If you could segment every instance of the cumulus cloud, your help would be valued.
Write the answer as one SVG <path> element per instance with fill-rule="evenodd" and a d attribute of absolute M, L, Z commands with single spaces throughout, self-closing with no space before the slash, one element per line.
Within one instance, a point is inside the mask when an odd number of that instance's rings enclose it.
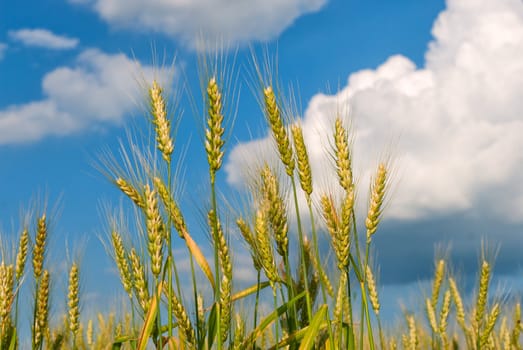
<path fill-rule="evenodd" d="M 233 43 L 243 43 L 253 40 L 267 40 L 276 36 L 289 26 L 301 15 L 319 10 L 328 0 L 279 0 L 257 1 L 231 0 L 174 0 L 170 1 L 158 0 L 94 0 L 89 2 L 91 7 L 107 22 L 119 27 L 147 29 L 180 38 L 193 47 L 203 38 L 213 42 L 217 39 Z M 73 0 L 73 4 L 86 1 Z"/>
<path fill-rule="evenodd" d="M 9 31 L 8 35 L 13 40 L 18 41 L 27 46 L 44 48 L 56 50 L 61 50 L 72 49 L 78 46 L 79 40 L 75 38 L 69 38 L 71 37 L 57 35 L 46 29 L 35 28 L 37 29 L 24 29 Z"/>
<path fill-rule="evenodd" d="M 7 49 L 7 44 L 0 42 L 0 60 L 2 60 L 4 58 L 5 52 Z"/>
<path fill-rule="evenodd" d="M 523 97 L 523 2 L 516 0 L 448 0 L 446 9 L 439 15 L 432 28 L 433 37 L 425 56 L 425 66 L 419 69 L 410 59 L 400 55 L 392 56 L 376 69 L 362 70 L 350 75 L 346 86 L 335 95 L 318 94 L 310 100 L 302 121 L 316 179 L 315 188 L 321 191 L 334 181 L 331 161 L 324 155 L 329 143 L 327 138 L 332 132 L 332 118 L 341 107 L 349 105 L 349 112 L 355 131 L 355 163 L 364 188 L 378 156 L 393 145 L 393 154 L 400 176 L 391 204 L 387 212 L 388 217 L 406 219 L 421 218 L 437 213 L 443 214 L 471 210 L 479 210 L 516 221 L 523 220 L 523 186 L 516 185 L 522 182 L 523 164 Z M 251 156 L 256 149 L 260 158 L 269 156 L 264 150 L 271 148 L 269 138 L 240 144 L 232 151 L 227 168 L 229 182 L 237 186 L 246 180 L 239 169 L 253 166 L 257 159 Z"/>
<path fill-rule="evenodd" d="M 153 67 L 149 66 L 138 66 L 138 63 L 123 54 L 108 54 L 95 49 L 88 49 L 79 54 L 73 66 L 69 67 L 60 67 L 46 74 L 42 82 L 44 99 L 23 104 L 8 106 L 0 111 L 0 144 L 16 143 L 34 141 L 49 135 L 66 135 L 86 128 L 90 128 L 109 123 L 118 125 L 137 105 L 132 96 L 133 92 L 132 87 L 137 87 L 136 76 L 137 71 L 147 80 L 155 75 Z"/>

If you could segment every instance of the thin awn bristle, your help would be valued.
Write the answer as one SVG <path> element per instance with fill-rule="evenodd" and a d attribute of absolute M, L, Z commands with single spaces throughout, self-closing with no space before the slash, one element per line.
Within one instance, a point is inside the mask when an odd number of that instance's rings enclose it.
<path fill-rule="evenodd" d="M 174 149 L 173 141 L 171 137 L 171 131 L 170 122 L 167 117 L 167 113 L 165 100 L 163 96 L 163 91 L 156 81 L 153 81 L 151 88 L 149 90 L 151 109 L 151 113 L 153 117 L 153 124 L 155 125 L 156 131 L 157 147 L 162 153 L 164 160 L 169 163 Z"/>
<path fill-rule="evenodd" d="M 307 200 L 310 201 L 310 197 L 312 193 L 313 189 L 312 180 L 312 174 L 307 149 L 304 141 L 302 128 L 298 125 L 293 125 L 291 130 L 293 137 L 297 160 L 297 166 L 300 183 L 303 190 L 307 195 Z"/>
<path fill-rule="evenodd" d="M 215 173 L 221 168 L 224 153 L 222 149 L 225 143 L 223 139 L 224 129 L 222 125 L 224 118 L 222 111 L 222 95 L 215 78 L 211 78 L 208 83 L 207 89 L 208 105 L 208 112 L 209 116 L 207 122 L 207 128 L 205 134 L 206 139 L 205 144 L 205 148 L 207 153 L 207 157 L 211 173 L 211 181 L 214 182 Z"/>
<path fill-rule="evenodd" d="M 271 86 L 268 86 L 263 90 L 264 96 L 266 116 L 278 149 L 281 161 L 282 161 L 286 168 L 286 172 L 288 176 L 293 176 L 295 164 L 294 163 L 292 148 L 290 142 L 289 137 L 285 128 L 283 122 L 277 102 L 275 94 Z"/>

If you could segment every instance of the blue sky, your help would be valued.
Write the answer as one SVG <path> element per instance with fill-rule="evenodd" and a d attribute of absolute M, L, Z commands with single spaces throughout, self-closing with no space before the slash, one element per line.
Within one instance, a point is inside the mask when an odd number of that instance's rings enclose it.
<path fill-rule="evenodd" d="M 0 205 L 2 237 L 17 233 L 19 213 L 39 194 L 49 197 L 50 207 L 59 202 L 51 255 L 63 256 L 64 239 L 72 246 L 84 237 L 85 291 L 102 295 L 115 293 L 110 285 L 99 282 L 111 279 L 110 264 L 96 235 L 104 233 L 104 215 L 100 213 L 101 202 L 119 203 L 121 196 L 92 165 L 104 150 L 116 150 L 125 129 L 143 122 L 136 74 L 155 74 L 154 62 L 171 62 L 175 56 L 174 75 L 198 95 L 198 38 L 209 33 L 228 39 L 238 48 L 237 64 L 243 86 L 233 136 L 229 141 L 224 169 L 219 180 L 224 189 L 241 190 L 244 181 L 240 169 L 267 156 L 267 134 L 262 115 L 243 76 L 251 56 L 249 44 L 278 54 L 278 76 L 284 86 L 295 83 L 306 140 L 316 155 L 312 155 L 315 184 L 321 189 L 331 177 L 322 152 L 326 143 L 321 131 L 328 131 L 336 106 L 345 105 L 355 128 L 355 163 L 363 189 L 376 161 L 388 152 L 393 155 L 397 178 L 382 230 L 375 236 L 383 288 L 390 291 L 390 300 L 430 276 L 435 246 L 452 246 L 450 255 L 465 278 L 474 276 L 482 238 L 493 248 L 500 246 L 496 266 L 500 276 L 511 282 L 521 276 L 522 261 L 518 252 L 523 245 L 523 158 L 520 151 L 523 145 L 523 3 L 518 0 L 408 0 L 396 1 L 288 0 L 255 2 L 227 1 L 66 0 L 28 1 L 23 8 L 15 2 L 0 2 Z M 194 203 L 205 194 L 207 175 L 199 123 L 186 99 L 182 99 L 180 108 L 184 110 L 176 140 L 177 154 L 186 146 L 185 191 L 181 196 L 196 233 L 200 228 Z M 510 287 L 516 292 L 521 284 Z M 262 153 L 246 158 L 254 151 Z"/>

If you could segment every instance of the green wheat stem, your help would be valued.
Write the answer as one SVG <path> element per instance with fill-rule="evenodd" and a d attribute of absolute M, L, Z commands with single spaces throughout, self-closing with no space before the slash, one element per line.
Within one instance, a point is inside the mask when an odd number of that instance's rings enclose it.
<path fill-rule="evenodd" d="M 288 256 L 287 254 L 284 258 L 284 262 L 287 280 L 287 284 L 288 300 L 292 300 L 294 297 L 295 293 L 294 288 L 294 284 L 292 278 Z M 293 305 L 291 312 L 293 317 L 294 322 L 290 323 L 289 321 L 290 330 L 289 328 L 289 333 L 291 333 L 295 331 L 298 327 L 297 320 L 297 311 L 295 306 Z M 289 312 L 287 309 L 287 313 Z"/>
<path fill-rule="evenodd" d="M 348 267 L 346 270 L 347 286 L 347 294 L 349 306 L 350 313 L 349 318 L 350 322 L 349 327 L 348 333 L 349 332 L 347 341 L 349 350 L 350 349 L 355 349 L 355 342 L 354 327 L 352 311 L 351 290 L 349 271 Z M 352 259 L 352 254 L 350 254 L 350 258 Z"/>
<path fill-rule="evenodd" d="M 253 329 L 256 329 L 257 325 L 258 308 L 259 304 L 260 287 L 261 279 L 261 272 L 259 269 L 257 272 L 257 286 L 255 299 L 254 316 Z M 253 350 L 256 350 L 256 342 L 254 342 L 253 345 Z"/>
<path fill-rule="evenodd" d="M 317 232 L 313 213 L 312 202 L 309 195 L 307 201 L 311 223 L 311 227 L 313 242 L 316 258 L 318 265 L 318 269 L 322 269 L 318 242 L 317 236 Z M 334 336 L 332 331 L 330 315 L 328 311 L 326 314 L 328 326 L 329 338 L 331 344 L 334 344 Z M 320 277 L 320 282 L 323 301 L 324 304 L 327 305 L 327 299 L 324 281 Z"/>
<path fill-rule="evenodd" d="M 217 244 L 214 244 L 214 253 L 215 275 L 215 299 L 217 316 L 216 319 L 217 324 L 216 329 L 219 330 L 221 329 L 221 311 L 219 305 L 220 300 L 221 296 L 221 281 L 220 274 L 219 257 L 219 253 Z M 215 173 L 211 169 L 211 200 L 212 210 L 216 213 L 216 217 L 218 217 L 217 204 L 215 184 Z M 218 243 L 218 236 L 217 238 L 218 228 L 218 219 L 212 220 L 211 224 L 213 225 L 212 231 L 214 234 L 213 241 Z M 218 350 L 221 350 L 222 345 L 221 342 L 221 332 L 217 330 L 217 342 Z"/>
<path fill-rule="evenodd" d="M 306 294 L 305 293 L 306 300 L 308 320 L 311 320 L 312 314 L 312 309 L 310 297 L 308 281 L 306 277 L 307 273 L 305 261 L 305 254 L 304 247 L 303 232 L 300 213 L 299 212 L 299 207 L 298 203 L 296 183 L 294 177 L 290 177 L 292 185 L 297 221 L 298 231 L 300 250 L 300 259 L 302 271 L 304 276 L 304 283 Z"/>
<path fill-rule="evenodd" d="M 169 265 L 170 265 L 172 261 L 173 268 L 176 272 L 176 267 L 172 258 L 172 236 L 171 221 L 171 217 L 172 216 L 168 215 L 167 234 L 167 243 L 168 255 L 166 265 L 168 269 L 168 335 L 170 340 L 173 334 L 172 329 L 173 322 L 172 317 L 172 295 L 173 291 L 172 284 L 172 271 Z M 170 157 L 167 162 L 168 174 L 168 180 L 167 189 L 170 196 L 171 186 L 171 170 Z M 177 272 L 176 275 L 176 280 L 177 286 L 179 286 Z"/>
<path fill-rule="evenodd" d="M 196 313 L 196 325 L 200 324 L 199 314 L 197 311 L 199 306 L 198 303 L 198 298 L 196 281 L 195 277 L 194 260 L 193 255 L 189 253 L 192 281 L 194 300 Z M 197 337 L 197 343 L 200 343 L 201 337 L 200 327 L 196 327 Z"/>

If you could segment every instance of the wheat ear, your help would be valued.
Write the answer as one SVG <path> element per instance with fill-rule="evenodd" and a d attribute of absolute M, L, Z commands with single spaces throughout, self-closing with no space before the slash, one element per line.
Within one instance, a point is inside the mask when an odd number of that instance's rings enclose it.
<path fill-rule="evenodd" d="M 448 339 L 446 337 L 446 333 L 448 325 L 448 318 L 450 311 L 451 296 L 451 292 L 452 291 L 448 290 L 444 294 L 442 307 L 440 313 L 440 318 L 439 331 L 441 335 L 444 342 L 448 342 Z"/>
<path fill-rule="evenodd" d="M 148 250 L 151 261 L 151 270 L 154 276 L 158 277 L 161 271 L 163 257 L 162 253 L 163 243 L 162 235 L 163 227 L 162 219 L 159 211 L 156 190 L 151 189 L 149 185 L 145 185 L 144 190 L 145 198 L 146 202 L 145 211 L 148 242 Z"/>
<path fill-rule="evenodd" d="M 29 241 L 29 233 L 27 229 L 24 229 L 21 235 L 19 240 L 18 251 L 16 257 L 15 272 L 16 280 L 19 282 L 24 273 L 27 258 Z"/>
<path fill-rule="evenodd" d="M 376 232 L 379 221 L 381 216 L 387 182 L 387 169 L 384 163 L 380 163 L 378 167 L 377 173 L 372 184 L 371 183 L 370 196 L 369 207 L 367 217 L 365 222 L 367 230 L 367 241 L 370 242 L 371 236 Z"/>
<path fill-rule="evenodd" d="M 191 348 L 196 346 L 194 329 L 192 325 L 186 310 L 182 303 L 174 293 L 171 295 L 172 309 L 174 315 L 178 321 L 178 328 L 179 330 L 187 341 Z"/>
<path fill-rule="evenodd" d="M 126 252 L 121 235 L 117 232 L 113 231 L 111 235 L 111 239 L 115 256 L 116 263 L 120 276 L 121 281 L 124 288 L 128 295 L 132 298 L 132 286 L 133 282 L 132 280 L 132 276 Z"/>
<path fill-rule="evenodd" d="M 260 271 L 262 267 L 261 264 L 255 236 L 252 232 L 251 228 L 244 219 L 240 217 L 236 220 L 236 224 L 242 236 L 247 244 L 248 244 L 252 259 L 254 267 L 256 271 Z"/>
<path fill-rule="evenodd" d="M 224 153 L 222 149 L 225 143 L 223 139 L 224 129 L 222 125 L 224 118 L 222 112 L 222 96 L 216 80 L 214 77 L 209 80 L 207 88 L 208 108 L 208 113 L 207 128 L 205 134 L 206 139 L 205 143 L 205 147 L 207 154 L 207 158 L 210 168 L 211 180 L 214 184 L 215 174 L 221 167 Z"/>
<path fill-rule="evenodd" d="M 43 266 L 45 255 L 45 249 L 47 234 L 47 230 L 46 215 L 44 214 L 37 220 L 37 230 L 35 238 L 35 243 L 33 249 L 33 261 L 32 259 L 33 266 L 33 270 L 35 281 L 39 279 L 42 273 Z"/>
<path fill-rule="evenodd" d="M 0 265 L 0 325 L 3 327 L 0 329 L 3 333 L 5 327 L 9 322 L 9 316 L 11 311 L 11 307 L 13 299 L 13 265 L 6 265 L 3 261 Z"/>
<path fill-rule="evenodd" d="M 298 173 L 301 187 L 307 196 L 307 200 L 310 201 L 311 200 L 310 196 L 311 196 L 313 190 L 312 179 L 312 175 L 309 158 L 306 146 L 304 140 L 302 128 L 300 125 L 293 125 L 291 128 L 292 136 L 293 134 L 294 146 L 296 151 L 297 165 Z"/>
<path fill-rule="evenodd" d="M 485 327 L 482 333 L 481 332 L 479 348 L 485 348 L 485 347 L 498 319 L 499 315 L 501 311 L 500 306 L 497 302 L 493 307 L 490 313 L 487 317 L 485 324 Z"/>
<path fill-rule="evenodd" d="M 437 261 L 435 272 L 432 289 L 432 293 L 431 302 L 434 309 L 437 307 L 440 291 L 442 283 L 444 278 L 445 272 L 445 260 L 441 259 Z"/>
<path fill-rule="evenodd" d="M 295 164 L 294 162 L 292 148 L 290 142 L 289 137 L 285 128 L 283 122 L 278 105 L 275 94 L 271 86 L 269 86 L 264 89 L 265 113 L 280 155 L 281 160 L 285 166 L 287 175 L 289 176 L 293 176 Z"/>
<path fill-rule="evenodd" d="M 275 283 L 279 282 L 280 280 L 276 266 L 273 253 L 272 248 L 269 237 L 268 224 L 267 218 L 266 209 L 262 208 L 257 210 L 255 222 L 256 241 L 257 241 L 258 250 L 260 254 L 260 261 L 266 275 L 270 282 L 272 287 L 274 288 Z"/>
<path fill-rule="evenodd" d="M 44 335 L 46 335 L 48 331 L 49 296 L 50 284 L 50 275 L 48 270 L 43 270 L 40 281 L 39 288 L 37 292 L 36 315 L 36 321 L 34 326 L 35 340 L 35 344 L 42 344 Z"/>
<path fill-rule="evenodd" d="M 132 248 L 129 254 L 129 258 L 131 262 L 131 265 L 134 283 L 134 287 L 138 302 L 143 310 L 144 316 L 148 312 L 150 304 L 150 299 L 145 270 L 140 258 L 136 252 L 134 248 Z"/>
<path fill-rule="evenodd" d="M 459 325 L 464 329 L 466 329 L 465 318 L 465 311 L 463 303 L 461 296 L 457 287 L 456 280 L 455 282 L 454 278 L 450 277 L 449 280 L 449 286 L 451 293 L 456 309 L 456 319 Z"/>
<path fill-rule="evenodd" d="M 490 279 L 490 272 L 491 272 L 489 263 L 485 260 L 483 260 L 480 275 L 480 281 L 479 288 L 476 305 L 474 316 L 475 326 L 477 327 L 476 331 L 479 332 L 479 330 L 482 326 L 482 324 L 484 317 L 484 313 L 486 308 L 489 283 Z"/>
<path fill-rule="evenodd" d="M 369 297 L 372 306 L 376 315 L 379 315 L 380 308 L 380 304 L 379 299 L 376 283 L 372 270 L 369 265 L 366 265 L 366 280 L 369 292 Z"/>
<path fill-rule="evenodd" d="M 350 191 L 353 186 L 352 161 L 352 157 L 350 149 L 350 144 L 347 131 L 344 127 L 341 118 L 337 117 L 335 122 L 334 139 L 334 145 L 335 149 L 334 151 L 336 164 L 336 168 L 340 185 L 347 191 Z"/>
<path fill-rule="evenodd" d="M 68 299 L 69 327 L 71 331 L 75 336 L 78 332 L 80 324 L 79 319 L 80 312 L 79 307 L 79 269 L 77 264 L 73 263 L 70 270 L 69 277 Z"/>
<path fill-rule="evenodd" d="M 156 133 L 157 147 L 162 153 L 164 160 L 169 163 L 174 149 L 173 141 L 171 137 L 171 133 L 170 122 L 167 117 L 166 105 L 162 89 L 155 80 L 150 88 L 149 93 L 151 108 L 151 113 L 153 117 L 153 124 L 155 125 Z"/>
<path fill-rule="evenodd" d="M 268 209 L 268 220 L 273 231 L 276 243 L 277 251 L 283 258 L 286 258 L 288 251 L 288 235 L 287 212 L 285 203 L 280 193 L 279 182 L 277 178 L 273 173 L 268 166 L 265 166 L 261 172 L 262 184 L 262 191 L 266 201 L 267 201 L 266 206 Z"/>
<path fill-rule="evenodd" d="M 119 189 L 126 195 L 140 208 L 145 208 L 145 201 L 142 194 L 126 180 L 120 177 L 119 177 L 113 181 Z"/>

